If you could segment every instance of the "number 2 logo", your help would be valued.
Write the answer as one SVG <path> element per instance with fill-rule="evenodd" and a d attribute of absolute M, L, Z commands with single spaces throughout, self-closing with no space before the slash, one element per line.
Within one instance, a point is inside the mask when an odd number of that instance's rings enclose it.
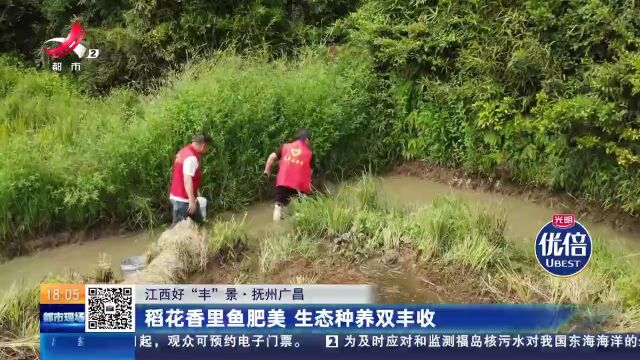
<path fill-rule="evenodd" d="M 337 348 L 338 346 L 338 336 L 336 335 L 327 335 L 326 338 L 326 348 Z"/>
<path fill-rule="evenodd" d="M 99 54 L 100 54 L 100 50 L 98 49 L 89 49 L 89 55 L 88 53 L 87 58 L 92 59 L 98 58 Z"/>

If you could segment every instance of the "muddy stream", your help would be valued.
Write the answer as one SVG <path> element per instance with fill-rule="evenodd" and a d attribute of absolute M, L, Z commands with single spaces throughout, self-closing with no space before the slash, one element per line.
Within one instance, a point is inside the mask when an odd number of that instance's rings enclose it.
<path fill-rule="evenodd" d="M 142 232 L 119 236 L 112 236 L 77 244 L 71 244 L 38 252 L 34 254 L 13 259 L 0 265 L 0 289 L 7 289 L 13 282 L 19 285 L 34 284 L 50 273 L 61 273 L 72 270 L 91 275 L 102 254 L 106 254 L 112 265 L 117 277 L 121 277 L 120 264 L 123 259 L 129 256 L 143 254 L 146 249 L 158 236 L 158 232 Z M 568 210 L 561 208 L 549 208 L 543 205 L 530 202 L 519 196 L 510 196 L 467 189 L 453 188 L 448 185 L 429 180 L 403 175 L 382 177 L 383 189 L 388 199 L 412 206 L 419 206 L 427 204 L 437 197 L 453 195 L 466 199 L 476 206 L 488 208 L 492 211 L 506 213 L 507 220 L 506 235 L 508 239 L 524 246 L 532 245 L 533 239 L 542 225 L 549 221 L 553 213 Z M 640 234 L 624 232 L 604 224 L 594 224 L 581 220 L 593 237 L 605 240 L 616 247 L 622 247 L 629 255 L 640 261 Z M 387 296 L 387 300 L 412 302 L 427 298 L 438 299 L 420 292 L 420 282 L 397 269 L 385 269 L 387 276 L 380 278 L 377 282 L 381 287 L 392 286 L 396 288 L 398 293 L 403 293 L 402 297 Z M 272 228 L 271 213 L 272 208 L 270 203 L 260 203 L 250 207 L 246 212 L 245 223 L 251 234 L 257 235 Z M 242 218 L 245 214 L 238 214 L 235 218 Z"/>

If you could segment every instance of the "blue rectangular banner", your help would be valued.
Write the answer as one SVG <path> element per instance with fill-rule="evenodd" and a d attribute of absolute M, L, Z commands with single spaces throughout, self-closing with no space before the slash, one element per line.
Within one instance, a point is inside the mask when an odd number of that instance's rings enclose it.
<path fill-rule="evenodd" d="M 137 287 L 129 285 L 76 285 L 64 287 L 63 291 L 53 291 L 62 287 L 56 285 L 54 290 L 46 288 L 44 301 L 40 305 L 41 354 L 42 360 L 70 360 L 81 359 L 104 360 L 209 359 L 327 359 L 351 359 L 365 356 L 370 360 L 401 356 L 403 360 L 437 356 L 442 359 L 475 358 L 505 359 L 550 358 L 585 360 L 613 356 L 617 359 L 640 359 L 640 334 L 624 334 L 586 333 L 594 322 L 582 322 L 583 307 L 556 305 L 463 304 L 376 304 L 367 302 L 371 297 L 371 289 L 363 285 L 337 295 L 332 293 L 329 285 L 300 288 L 246 285 L 242 286 L 148 285 Z M 281 302 L 267 294 L 292 296 L 290 300 Z M 342 303 L 345 298 L 354 299 L 355 303 Z"/>
<path fill-rule="evenodd" d="M 137 305 L 136 310 L 137 332 L 155 333 L 180 332 L 228 333 L 237 331 L 279 333 L 284 332 L 303 333 L 350 332 L 354 331 L 369 332 L 392 331 L 398 333 L 412 333 L 499 332 L 503 333 L 520 332 L 555 331 L 569 320 L 573 313 L 573 308 L 561 306 L 535 305 L 463 305 L 370 304 L 366 305 L 234 305 Z"/>

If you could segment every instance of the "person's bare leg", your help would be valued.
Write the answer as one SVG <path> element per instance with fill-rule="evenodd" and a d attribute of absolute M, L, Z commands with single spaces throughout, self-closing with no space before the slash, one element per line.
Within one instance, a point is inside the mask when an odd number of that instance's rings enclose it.
<path fill-rule="evenodd" d="M 273 217 L 273 221 L 281 221 L 283 217 L 282 208 L 282 206 L 278 203 L 276 203 L 274 207 Z"/>

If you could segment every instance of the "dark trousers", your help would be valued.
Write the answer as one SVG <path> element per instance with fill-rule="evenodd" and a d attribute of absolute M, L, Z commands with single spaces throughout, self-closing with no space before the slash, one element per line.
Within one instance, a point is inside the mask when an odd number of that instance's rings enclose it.
<path fill-rule="evenodd" d="M 292 198 L 304 195 L 300 192 L 298 190 L 283 186 L 276 186 L 275 193 L 275 199 L 276 203 L 286 207 L 290 202 Z"/>
<path fill-rule="evenodd" d="M 201 223 L 203 219 L 202 220 L 202 215 L 200 211 L 198 202 L 196 201 L 197 210 L 191 216 L 188 211 L 189 204 L 186 202 L 171 200 L 173 208 L 172 214 L 173 216 L 173 225 L 189 217 L 197 223 Z"/>

